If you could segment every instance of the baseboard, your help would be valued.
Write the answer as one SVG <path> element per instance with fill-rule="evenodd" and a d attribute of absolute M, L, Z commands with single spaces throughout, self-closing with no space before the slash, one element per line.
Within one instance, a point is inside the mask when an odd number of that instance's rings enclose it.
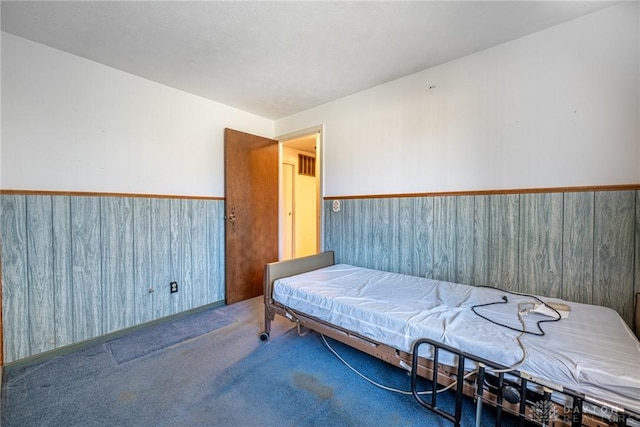
<path fill-rule="evenodd" d="M 2 386 L 3 382 L 3 365 L 0 365 L 0 415 L 2 412 L 3 408 L 2 408 L 4 400 L 3 397 L 3 390 Z M 1 425 L 1 419 L 0 421 L 0 427 Z"/>
<path fill-rule="evenodd" d="M 634 331 L 637 337 L 640 339 L 640 292 L 637 292 L 635 295 L 634 315 L 635 319 L 634 326 Z"/>
<path fill-rule="evenodd" d="M 116 331 L 76 343 L 71 344 L 6 363 L 5 366 L 12 368 L 29 365 L 36 363 L 58 356 L 64 355 L 88 347 L 104 343 L 122 336 L 142 329 L 177 320 L 186 316 L 210 309 L 220 307 L 225 305 L 224 300 L 198 307 L 168 316 Z"/>

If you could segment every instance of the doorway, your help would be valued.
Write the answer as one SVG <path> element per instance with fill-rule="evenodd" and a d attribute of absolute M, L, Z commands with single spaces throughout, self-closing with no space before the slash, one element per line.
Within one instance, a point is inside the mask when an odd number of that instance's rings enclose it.
<path fill-rule="evenodd" d="M 280 139 L 282 145 L 280 171 L 281 169 L 280 200 L 280 230 L 279 235 L 281 260 L 301 257 L 318 253 L 320 249 L 321 223 L 321 211 L 320 192 L 321 176 L 320 142 L 321 134 L 319 130 Z"/>

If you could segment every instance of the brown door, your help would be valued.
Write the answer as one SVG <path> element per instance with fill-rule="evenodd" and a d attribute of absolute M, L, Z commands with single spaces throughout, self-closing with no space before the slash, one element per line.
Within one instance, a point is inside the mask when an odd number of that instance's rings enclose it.
<path fill-rule="evenodd" d="M 279 161 L 278 142 L 273 140 L 225 128 L 225 301 L 227 305 L 263 294 L 263 275 L 265 263 L 278 261 L 278 165 Z"/>

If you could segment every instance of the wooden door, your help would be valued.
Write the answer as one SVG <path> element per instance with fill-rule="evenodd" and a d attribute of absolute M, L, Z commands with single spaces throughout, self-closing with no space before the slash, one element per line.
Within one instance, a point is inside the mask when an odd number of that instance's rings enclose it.
<path fill-rule="evenodd" d="M 265 263 L 278 261 L 278 167 L 279 161 L 278 142 L 273 140 L 225 128 L 225 297 L 226 304 L 231 304 L 263 294 L 263 275 Z"/>

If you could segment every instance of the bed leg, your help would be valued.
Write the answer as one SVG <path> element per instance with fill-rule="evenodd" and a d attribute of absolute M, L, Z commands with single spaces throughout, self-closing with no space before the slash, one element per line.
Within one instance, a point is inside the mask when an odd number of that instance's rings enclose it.
<path fill-rule="evenodd" d="M 260 338 L 261 341 L 267 341 L 269 338 L 271 330 L 271 322 L 274 316 L 273 309 L 269 306 L 267 302 L 265 302 L 264 313 L 265 327 L 264 332 L 261 333 Z"/>
<path fill-rule="evenodd" d="M 485 366 L 482 364 L 480 364 L 478 373 L 476 381 L 476 400 L 477 398 L 476 405 L 476 427 L 481 427 L 482 407 L 483 403 L 484 387 L 484 382 Z"/>
<path fill-rule="evenodd" d="M 260 338 L 261 341 L 266 341 L 269 339 L 271 328 L 271 320 L 267 314 L 265 314 L 265 328 L 264 332 L 261 333 Z"/>
<path fill-rule="evenodd" d="M 574 427 L 581 427 L 582 425 L 583 404 L 583 400 L 578 398 L 574 398 L 573 404 L 573 408 L 571 414 L 571 421 L 572 419 L 571 426 Z"/>
<path fill-rule="evenodd" d="M 482 407 L 482 398 L 477 398 L 476 405 L 476 427 L 481 427 Z"/>

